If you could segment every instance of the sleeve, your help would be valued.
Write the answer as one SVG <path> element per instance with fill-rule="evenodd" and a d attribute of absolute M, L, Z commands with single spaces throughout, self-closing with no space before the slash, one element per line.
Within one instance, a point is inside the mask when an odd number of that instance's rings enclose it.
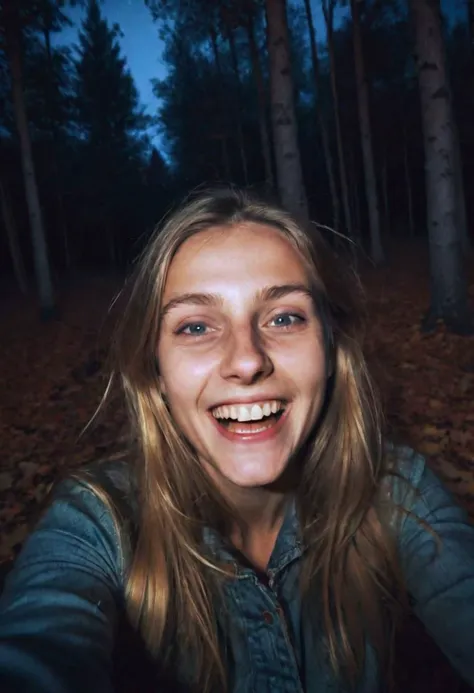
<path fill-rule="evenodd" d="M 401 534 L 401 560 L 408 591 L 413 602 L 414 612 L 458 672 L 469 683 L 474 686 L 474 526 L 470 524 L 466 513 L 460 508 L 435 474 L 427 467 L 422 458 L 415 456 L 412 471 L 412 479 L 418 477 L 414 484 L 415 489 L 409 509 L 413 515 L 404 519 Z M 423 526 L 423 521 L 430 527 Z"/>
<path fill-rule="evenodd" d="M 100 499 L 90 490 L 77 482 L 68 481 L 59 486 L 51 505 L 23 548 L 7 581 L 0 602 L 0 690 L 4 693 L 111 693 L 111 660 L 118 605 L 121 595 L 121 555 L 119 539 L 111 513 Z"/>

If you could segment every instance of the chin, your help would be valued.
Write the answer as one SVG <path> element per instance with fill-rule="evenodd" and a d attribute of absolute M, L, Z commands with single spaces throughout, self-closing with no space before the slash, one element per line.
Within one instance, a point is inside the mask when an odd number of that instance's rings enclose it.
<path fill-rule="evenodd" d="M 274 468 L 270 470 L 261 469 L 237 470 L 229 470 L 221 469 L 220 471 L 223 477 L 229 482 L 241 488 L 248 488 L 248 489 L 268 486 L 274 483 L 280 478 L 284 471 L 284 467 L 278 470 Z"/>

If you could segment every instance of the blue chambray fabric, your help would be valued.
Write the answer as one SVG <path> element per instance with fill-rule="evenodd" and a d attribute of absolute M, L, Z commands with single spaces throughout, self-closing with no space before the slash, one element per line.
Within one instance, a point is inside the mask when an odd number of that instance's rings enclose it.
<path fill-rule="evenodd" d="M 102 501 L 78 482 L 68 481 L 58 486 L 54 501 L 26 543 L 8 579 L 0 603 L 0 693 L 111 693 L 111 659 L 118 616 L 123 608 L 125 572 L 128 560 L 127 547 L 122 547 L 112 517 Z M 242 565 L 212 529 L 205 530 L 204 541 L 228 568 L 233 577 L 225 581 L 223 607 L 217 612 L 231 693 L 346 693 L 346 687 L 334 679 L 329 666 L 317 607 L 309 613 L 301 604 L 298 586 L 303 552 L 295 507 L 290 503 L 264 579 L 248 566 Z M 433 536 L 411 515 L 403 517 L 400 532 L 400 547 L 403 570 L 416 614 L 465 680 L 474 685 L 474 527 L 421 457 L 405 447 L 397 450 L 401 475 L 409 480 L 415 492 L 407 492 L 401 479 L 393 480 L 395 499 L 432 527 L 440 541 L 439 552 Z M 364 674 L 356 689 L 358 693 L 373 693 L 382 690 L 373 649 L 368 647 Z M 111 483 L 126 495 L 127 466 L 123 463 L 110 463 L 107 473 Z M 189 672 L 185 665 L 177 667 L 176 678 L 186 691 Z M 157 692 L 168 690 L 157 686 Z"/>

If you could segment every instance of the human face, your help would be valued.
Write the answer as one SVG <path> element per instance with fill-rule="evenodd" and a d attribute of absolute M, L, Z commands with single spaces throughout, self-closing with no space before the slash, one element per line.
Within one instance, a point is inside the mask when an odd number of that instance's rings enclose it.
<path fill-rule="evenodd" d="M 291 243 L 277 229 L 261 224 L 247 223 L 228 228 L 211 228 L 188 239 L 179 249 L 171 263 L 165 286 L 158 354 L 161 387 L 176 423 L 196 451 L 201 462 L 216 481 L 244 488 L 266 487 L 277 481 L 314 427 L 325 391 L 325 362 L 321 327 L 309 289 L 309 281 L 301 258 Z"/>

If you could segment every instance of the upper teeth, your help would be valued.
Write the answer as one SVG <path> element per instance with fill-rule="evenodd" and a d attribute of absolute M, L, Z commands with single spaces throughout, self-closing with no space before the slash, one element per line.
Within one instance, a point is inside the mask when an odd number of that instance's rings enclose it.
<path fill-rule="evenodd" d="M 254 403 L 250 405 L 244 405 L 238 404 L 221 406 L 212 410 L 213 417 L 220 419 L 232 419 L 241 422 L 253 420 L 259 420 L 266 416 L 277 413 L 284 407 L 282 401 L 273 400 L 259 403 Z"/>

